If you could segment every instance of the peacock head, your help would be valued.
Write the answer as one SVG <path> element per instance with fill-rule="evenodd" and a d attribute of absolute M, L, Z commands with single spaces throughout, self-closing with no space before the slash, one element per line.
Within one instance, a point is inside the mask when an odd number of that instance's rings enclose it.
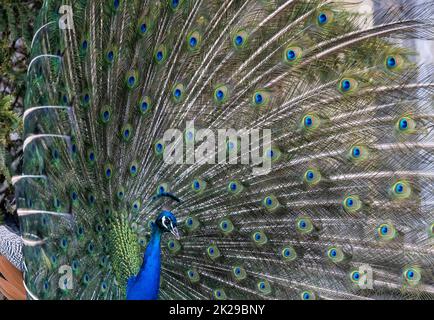
<path fill-rule="evenodd" d="M 178 241 L 180 237 L 177 227 L 177 220 L 173 213 L 169 211 L 165 210 L 163 210 L 157 218 L 155 222 L 158 228 L 163 232 L 169 232 L 173 234 Z"/>

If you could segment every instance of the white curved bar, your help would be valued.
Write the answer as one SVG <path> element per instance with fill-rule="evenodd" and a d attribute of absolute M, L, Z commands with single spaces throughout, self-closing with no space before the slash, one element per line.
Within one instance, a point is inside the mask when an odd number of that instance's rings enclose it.
<path fill-rule="evenodd" d="M 14 185 L 18 182 L 23 179 L 42 179 L 47 180 L 47 177 L 44 175 L 22 175 L 20 176 L 16 176 L 12 177 L 12 185 Z"/>
<path fill-rule="evenodd" d="M 34 210 L 22 209 L 18 209 L 17 211 L 17 215 L 20 217 L 33 215 L 40 214 L 46 214 L 48 215 L 59 216 L 68 218 L 72 218 L 72 215 L 69 213 L 62 213 L 49 211 L 41 210 Z"/>
<path fill-rule="evenodd" d="M 24 152 L 28 144 L 37 139 L 49 137 L 50 138 L 61 138 L 66 140 L 70 139 L 70 136 L 65 135 L 47 134 L 40 134 L 36 135 L 32 135 L 25 139 L 23 146 L 23 152 Z"/>
<path fill-rule="evenodd" d="M 49 22 L 40 27 L 35 33 L 32 39 L 31 45 L 31 49 L 33 48 L 34 42 L 39 32 L 46 27 L 52 24 L 56 23 L 56 21 L 53 21 Z"/>
<path fill-rule="evenodd" d="M 41 54 L 43 55 L 39 55 L 32 59 L 28 67 L 27 72 L 27 77 L 29 74 L 29 72 L 34 62 L 40 58 L 46 57 L 50 58 L 54 58 L 61 59 L 61 56 L 50 54 Z"/>
<path fill-rule="evenodd" d="M 27 116 L 34 112 L 38 110 L 47 109 L 67 109 L 68 111 L 72 108 L 71 107 L 65 106 L 39 106 L 37 107 L 33 107 L 26 110 L 23 115 L 23 122 L 25 122 Z"/>

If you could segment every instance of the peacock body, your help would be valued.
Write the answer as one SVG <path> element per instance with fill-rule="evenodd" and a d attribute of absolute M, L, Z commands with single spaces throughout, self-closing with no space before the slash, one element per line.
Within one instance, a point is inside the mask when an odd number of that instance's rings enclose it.
<path fill-rule="evenodd" d="M 433 38 L 433 3 L 379 9 L 372 18 L 349 11 L 349 3 L 319 0 L 172 0 L 164 1 L 108 0 L 44 1 L 31 47 L 32 59 L 28 68 L 24 121 L 25 133 L 23 174 L 14 178 L 25 262 L 25 284 L 29 297 L 37 299 L 328 299 L 434 299 L 433 272 L 433 204 L 432 199 L 434 146 L 432 138 L 434 83 L 430 67 L 421 72 L 413 58 L 414 53 L 400 45 L 402 39 Z M 221 129 L 233 129 L 231 136 L 216 134 Z M 269 170 L 256 170 L 269 164 Z M 250 132 L 246 141 L 242 132 Z"/>

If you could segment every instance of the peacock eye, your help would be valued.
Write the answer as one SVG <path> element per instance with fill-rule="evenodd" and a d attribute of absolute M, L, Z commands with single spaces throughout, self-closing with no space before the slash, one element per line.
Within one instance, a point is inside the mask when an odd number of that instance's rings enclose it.
<path fill-rule="evenodd" d="M 169 4 L 172 9 L 173 10 L 179 9 L 178 8 L 180 4 L 180 1 L 183 1 L 181 0 L 168 0 L 169 2 Z"/>
<path fill-rule="evenodd" d="M 272 199 L 269 197 L 267 197 L 266 200 L 266 204 L 269 206 L 273 205 L 272 204 Z"/>
<path fill-rule="evenodd" d="M 312 222 L 310 218 L 308 217 L 300 217 L 296 219 L 296 227 L 298 231 L 302 234 L 307 234 L 313 231 L 314 227 Z"/>
<path fill-rule="evenodd" d="M 157 194 L 164 194 L 162 193 L 168 192 L 169 188 L 168 184 L 166 183 L 161 183 L 161 184 L 157 186 Z"/>
<path fill-rule="evenodd" d="M 139 241 L 139 243 L 141 246 L 145 246 L 146 244 L 146 239 L 142 238 L 140 238 Z"/>
<path fill-rule="evenodd" d="M 257 287 L 260 293 L 267 295 L 271 293 L 271 287 L 268 281 L 266 280 L 262 280 L 258 282 Z"/>
<path fill-rule="evenodd" d="M 360 273 L 358 271 L 354 271 L 350 273 L 350 277 L 351 281 L 357 284 L 359 283 L 360 279 Z"/>
<path fill-rule="evenodd" d="M 163 155 L 165 148 L 165 142 L 164 144 L 163 140 L 158 140 L 154 145 L 154 151 L 157 157 Z"/>
<path fill-rule="evenodd" d="M 217 90 L 215 95 L 217 100 L 220 101 L 222 101 L 224 97 L 224 92 L 220 89 L 218 90 Z"/>
<path fill-rule="evenodd" d="M 72 264 L 72 268 L 74 271 L 78 269 L 79 264 L 75 259 Z"/>
<path fill-rule="evenodd" d="M 346 94 L 352 93 L 358 87 L 358 83 L 355 79 L 351 78 L 343 78 L 339 83 L 339 91 L 340 89 L 341 93 Z"/>
<path fill-rule="evenodd" d="M 326 24 L 328 19 L 326 14 L 324 13 L 320 13 L 318 16 L 318 23 L 321 25 L 325 24 L 325 22 Z"/>
<path fill-rule="evenodd" d="M 61 207 L 61 203 L 59 199 L 57 198 L 55 198 L 54 201 L 54 207 L 56 208 L 60 208 Z"/>
<path fill-rule="evenodd" d="M 183 100 L 184 96 L 184 92 L 185 88 L 183 84 L 179 83 L 175 85 L 172 90 L 172 99 L 173 99 L 175 103 L 181 102 Z"/>
<path fill-rule="evenodd" d="M 207 248 L 207 253 L 208 257 L 212 260 L 215 260 L 221 256 L 219 248 L 215 245 L 212 245 Z"/>
<path fill-rule="evenodd" d="M 66 248 L 68 245 L 68 240 L 66 239 L 62 239 L 61 242 L 61 246 L 62 248 Z"/>
<path fill-rule="evenodd" d="M 362 206 L 362 202 L 360 200 L 359 196 L 355 195 L 350 195 L 345 198 L 343 202 L 343 207 L 346 212 L 351 213 L 358 211 Z"/>
<path fill-rule="evenodd" d="M 133 202 L 132 206 L 133 212 L 137 213 L 139 210 L 141 205 L 140 200 L 137 200 Z"/>
<path fill-rule="evenodd" d="M 264 90 L 258 90 L 253 94 L 252 101 L 252 105 L 256 107 L 266 107 L 270 105 L 270 102 L 271 98 L 270 93 Z"/>
<path fill-rule="evenodd" d="M 404 270 L 403 275 L 405 280 L 409 285 L 413 286 L 417 285 L 420 281 L 422 276 L 421 273 L 420 269 L 416 267 L 409 267 Z"/>
<path fill-rule="evenodd" d="M 224 300 L 228 297 L 226 297 L 226 292 L 225 294 L 224 290 L 220 289 L 215 289 L 213 293 L 215 298 L 218 300 Z"/>
<path fill-rule="evenodd" d="M 85 107 L 89 105 L 91 98 L 89 93 L 84 93 L 81 98 L 81 99 L 82 106 L 86 106 Z"/>
<path fill-rule="evenodd" d="M 341 248 L 337 247 L 330 247 L 327 252 L 327 255 L 329 259 L 333 262 L 337 263 L 343 261 L 344 257 L 344 254 Z"/>
<path fill-rule="evenodd" d="M 399 55 L 390 55 L 386 57 L 385 61 L 385 65 L 388 70 L 392 70 L 397 71 L 395 70 L 400 70 L 404 64 L 404 59 Z"/>
<path fill-rule="evenodd" d="M 171 254 L 175 254 L 179 252 L 181 250 L 181 246 L 178 240 L 172 239 L 167 242 L 167 246 Z"/>
<path fill-rule="evenodd" d="M 393 199 L 402 200 L 402 199 L 406 199 L 410 197 L 412 192 L 412 189 L 410 185 L 407 181 L 401 180 L 399 181 L 398 181 L 391 187 L 391 191 L 390 192 Z"/>
<path fill-rule="evenodd" d="M 88 196 L 88 201 L 90 205 L 93 205 L 95 202 L 95 196 L 91 194 Z"/>
<path fill-rule="evenodd" d="M 242 30 L 235 33 L 234 34 L 232 38 L 232 42 L 235 49 L 239 50 L 245 48 L 247 44 L 248 35 L 246 31 L 244 30 Z"/>
<path fill-rule="evenodd" d="M 301 125 L 300 125 L 303 130 L 307 132 L 312 132 L 320 127 L 321 123 L 321 119 L 315 114 L 311 113 L 304 115 L 301 121 Z"/>
<path fill-rule="evenodd" d="M 189 280 L 193 283 L 197 283 L 200 279 L 199 273 L 194 269 L 189 269 L 191 270 L 187 270 L 187 275 Z"/>
<path fill-rule="evenodd" d="M 343 80 L 341 83 L 341 87 L 343 91 L 349 91 L 351 88 L 351 82 L 348 80 Z"/>
<path fill-rule="evenodd" d="M 309 169 L 305 172 L 304 177 L 304 182 L 309 186 L 314 186 L 320 182 L 322 177 L 319 171 L 315 169 Z"/>
<path fill-rule="evenodd" d="M 234 280 L 240 281 L 244 280 L 247 276 L 247 274 L 244 268 L 240 266 L 234 266 L 232 269 L 232 276 L 236 279 Z"/>
<path fill-rule="evenodd" d="M 267 150 L 265 153 L 266 157 L 270 159 L 274 162 L 280 159 L 281 155 L 281 154 L 280 150 L 276 147 L 272 147 L 272 148 Z"/>
<path fill-rule="evenodd" d="M 198 179 L 194 179 L 192 183 L 192 187 L 193 191 L 198 192 L 196 193 L 201 193 L 205 190 L 206 186 L 206 182 L 204 180 Z"/>
<path fill-rule="evenodd" d="M 228 191 L 233 194 L 239 194 L 243 189 L 242 185 L 237 181 L 231 181 L 228 185 Z"/>
<path fill-rule="evenodd" d="M 72 200 L 75 201 L 78 199 L 78 195 L 74 190 L 71 195 Z"/>
<path fill-rule="evenodd" d="M 395 57 L 391 56 L 387 58 L 387 64 L 389 68 L 393 68 L 396 67 L 397 64 L 396 59 Z"/>
<path fill-rule="evenodd" d="M 334 14 L 332 11 L 328 10 L 324 10 L 324 11 L 319 12 L 316 18 L 317 24 L 321 27 L 322 27 L 334 21 Z"/>
<path fill-rule="evenodd" d="M 92 162 L 94 162 L 95 158 L 95 154 L 92 152 L 90 152 L 89 155 L 89 160 Z"/>
<path fill-rule="evenodd" d="M 287 51 L 287 59 L 293 61 L 291 60 L 295 60 L 296 56 L 296 54 L 294 50 L 291 49 Z"/>
<path fill-rule="evenodd" d="M 263 97 L 261 93 L 257 93 L 255 96 L 255 101 L 257 104 L 261 104 L 263 101 Z"/>
<path fill-rule="evenodd" d="M 220 105 L 224 103 L 228 100 L 229 96 L 229 90 L 227 86 L 225 85 L 218 85 L 214 90 L 214 102 L 218 105 Z"/>
<path fill-rule="evenodd" d="M 301 294 L 301 299 L 304 300 L 315 300 L 316 298 L 315 294 L 311 291 L 303 291 Z"/>
<path fill-rule="evenodd" d="M 416 130 L 416 122 L 412 117 L 408 116 L 403 116 L 405 117 L 400 118 L 397 123 L 396 126 L 398 132 L 404 134 L 410 134 L 415 132 Z"/>
<path fill-rule="evenodd" d="M 263 204 L 268 211 L 274 211 L 280 207 L 280 204 L 276 197 L 273 195 L 269 195 L 265 197 L 263 201 Z"/>
<path fill-rule="evenodd" d="M 83 284 L 86 285 L 89 283 L 90 279 L 89 275 L 87 274 L 85 274 L 82 279 Z"/>
<path fill-rule="evenodd" d="M 197 31 L 192 31 L 187 37 L 187 45 L 189 50 L 191 51 L 195 51 L 199 48 L 202 38 L 202 34 Z"/>
<path fill-rule="evenodd" d="M 303 51 L 300 47 L 291 45 L 291 46 L 286 47 L 284 51 L 283 60 L 286 64 L 290 65 L 294 65 L 293 64 L 301 59 Z"/>
<path fill-rule="evenodd" d="M 142 102 L 141 106 L 141 110 L 142 112 L 146 112 L 148 109 L 148 104 L 145 100 L 144 102 Z"/>
<path fill-rule="evenodd" d="M 396 236 L 396 230 L 392 224 L 388 223 L 383 223 L 377 227 L 377 233 L 380 239 L 388 241 L 394 239 Z"/>
<path fill-rule="evenodd" d="M 124 188 L 122 187 L 120 187 L 117 192 L 117 197 L 119 200 L 123 200 L 123 199 L 125 195 Z"/>
<path fill-rule="evenodd" d="M 233 224 L 231 220 L 227 218 L 223 218 L 219 223 L 219 227 L 221 231 L 224 235 L 228 235 L 233 232 L 234 228 Z"/>
<path fill-rule="evenodd" d="M 281 255 L 285 262 L 286 260 L 287 262 L 295 260 L 297 257 L 297 255 L 295 251 L 292 246 L 286 246 L 288 247 L 284 247 L 281 251 Z"/>
<path fill-rule="evenodd" d="M 109 51 L 107 54 L 107 57 L 108 61 L 112 62 L 114 59 L 114 53 L 113 51 Z"/>
<path fill-rule="evenodd" d="M 92 242 L 90 242 L 87 247 L 87 250 L 89 254 L 92 254 L 94 251 L 94 246 Z"/>
<path fill-rule="evenodd" d="M 361 153 L 361 151 L 359 147 L 354 147 L 352 151 L 352 154 L 354 158 L 359 158 Z"/>
<path fill-rule="evenodd" d="M 253 233 L 252 237 L 254 244 L 256 244 L 258 246 L 262 246 L 266 244 L 268 242 L 268 238 L 267 237 L 263 231 L 257 231 Z"/>

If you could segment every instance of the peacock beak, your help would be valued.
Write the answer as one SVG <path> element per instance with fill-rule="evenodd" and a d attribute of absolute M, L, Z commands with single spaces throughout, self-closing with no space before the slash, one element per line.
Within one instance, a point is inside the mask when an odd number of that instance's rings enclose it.
<path fill-rule="evenodd" d="M 170 231 L 174 236 L 176 239 L 177 240 L 181 239 L 180 238 L 179 232 L 176 226 L 174 226 L 171 222 L 170 227 Z"/>

